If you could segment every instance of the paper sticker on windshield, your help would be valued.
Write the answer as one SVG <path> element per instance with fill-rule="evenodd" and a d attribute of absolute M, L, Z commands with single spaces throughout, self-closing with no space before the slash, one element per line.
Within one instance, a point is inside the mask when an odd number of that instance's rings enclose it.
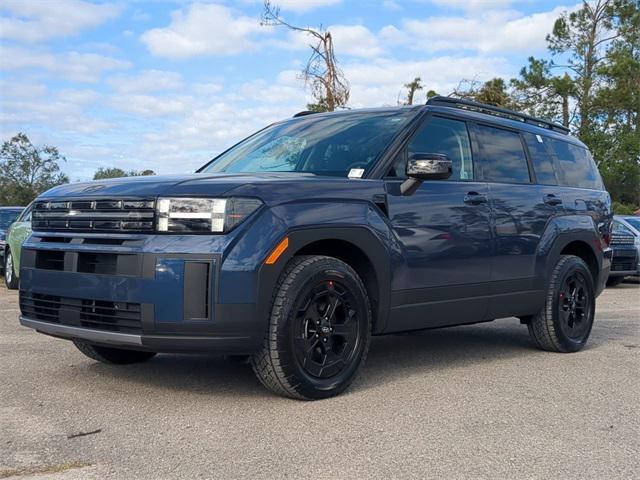
<path fill-rule="evenodd" d="M 364 174 L 365 170 L 360 168 L 354 168 L 350 170 L 348 174 L 348 178 L 354 178 L 352 179 L 362 178 L 363 174 Z"/>
<path fill-rule="evenodd" d="M 543 140 L 541 136 L 537 134 L 536 135 L 537 140 L 539 143 L 543 143 Z"/>

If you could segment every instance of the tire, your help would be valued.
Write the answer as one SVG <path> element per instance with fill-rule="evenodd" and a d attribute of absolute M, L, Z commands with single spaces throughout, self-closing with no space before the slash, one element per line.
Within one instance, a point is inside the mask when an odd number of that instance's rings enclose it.
<path fill-rule="evenodd" d="M 371 335 L 371 307 L 363 282 L 350 266 L 335 258 L 323 256 L 299 256 L 292 259 L 281 276 L 275 290 L 267 331 L 261 348 L 251 359 L 252 368 L 260 381 L 266 388 L 279 395 L 302 400 L 313 400 L 327 398 L 340 394 L 351 384 L 364 364 L 368 352 Z"/>
<path fill-rule="evenodd" d="M 5 283 L 7 288 L 11 290 L 17 290 L 19 286 L 19 280 L 15 273 L 13 258 L 12 254 L 8 246 L 5 251 L 4 262 L 4 277 Z"/>
<path fill-rule="evenodd" d="M 609 287 L 615 287 L 621 284 L 625 279 L 625 277 L 619 276 L 615 277 L 609 277 L 606 282 L 606 286 Z"/>
<path fill-rule="evenodd" d="M 106 347 L 94 345 L 83 340 L 73 340 L 74 345 L 86 356 L 94 360 L 107 364 L 114 364 L 123 365 L 139 363 L 149 360 L 156 355 L 156 352 L 139 351 Z"/>
<path fill-rule="evenodd" d="M 593 324 L 595 312 L 595 294 L 592 275 L 584 261 L 578 257 L 570 255 L 561 256 L 553 270 L 548 287 L 545 305 L 537 314 L 533 316 L 528 324 L 529 333 L 534 343 L 541 349 L 549 351 L 566 353 L 580 351 L 585 345 L 589 337 Z"/>

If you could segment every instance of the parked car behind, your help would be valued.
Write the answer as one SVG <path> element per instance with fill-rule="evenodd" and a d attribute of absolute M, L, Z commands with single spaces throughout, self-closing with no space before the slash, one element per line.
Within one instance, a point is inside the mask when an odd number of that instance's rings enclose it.
<path fill-rule="evenodd" d="M 607 286 L 616 286 L 623 282 L 627 277 L 640 275 L 640 218 L 633 216 L 614 216 L 611 246 L 613 250 L 612 268 L 607 282 Z"/>
<path fill-rule="evenodd" d="M 6 241 L 5 254 L 3 263 L 4 267 L 4 277 L 7 288 L 12 289 L 17 289 L 19 284 L 20 255 L 23 243 L 31 233 L 31 219 L 32 203 L 24 208 L 16 220 L 10 227 L 6 237 Z"/>
<path fill-rule="evenodd" d="M 506 110 L 461 99 L 431 98 L 427 105 L 298 115 L 265 128 L 218 156 L 193 175 L 127 178 L 61 185 L 41 195 L 33 205 L 33 233 L 23 247 L 20 284 L 21 324 L 42 333 L 68 339 L 87 357 L 106 363 L 129 364 L 148 360 L 159 352 L 215 352 L 222 355 L 249 355 L 254 372 L 265 386 L 278 394 L 300 399 L 319 399 L 339 394 L 353 381 L 366 358 L 371 336 L 489 321 L 498 318 L 519 317 L 537 347 L 554 352 L 576 352 L 584 347 L 592 330 L 596 298 L 604 287 L 610 268 L 611 201 L 587 147 L 560 125 Z"/>
<path fill-rule="evenodd" d="M 16 220 L 24 209 L 24 207 L 10 206 L 4 207 L 0 206 L 0 269 L 4 269 L 4 261 L 6 241 L 7 232 L 12 223 Z"/>

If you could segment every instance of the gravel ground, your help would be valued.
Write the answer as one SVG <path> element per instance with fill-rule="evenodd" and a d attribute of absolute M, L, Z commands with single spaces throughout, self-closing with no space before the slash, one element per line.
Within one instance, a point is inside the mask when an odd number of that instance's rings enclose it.
<path fill-rule="evenodd" d="M 121 367 L 101 365 L 82 356 L 71 343 L 45 336 L 18 326 L 17 294 L 0 287 L 0 478 L 101 478 L 249 478 L 253 479 L 300 478 L 580 478 L 640 478 L 640 289 L 638 285 L 625 284 L 605 291 L 598 301 L 597 318 L 588 348 L 570 355 L 541 352 L 531 347 L 526 329 L 513 318 L 486 324 L 374 339 L 368 362 L 359 380 L 343 396 L 319 402 L 301 402 L 274 397 L 261 387 L 248 366 L 234 364 L 213 356 L 160 355 L 144 365 Z"/>

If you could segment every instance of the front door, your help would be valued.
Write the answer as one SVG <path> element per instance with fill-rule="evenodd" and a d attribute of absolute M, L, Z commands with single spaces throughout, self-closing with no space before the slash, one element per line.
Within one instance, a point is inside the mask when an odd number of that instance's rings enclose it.
<path fill-rule="evenodd" d="M 487 183 L 475 181 L 474 165 L 469 134 L 465 121 L 431 115 L 412 138 L 395 163 L 386 182 L 390 222 L 400 245 L 401 251 L 392 273 L 392 301 L 388 332 L 476 322 L 483 320 L 487 309 L 491 274 L 490 261 L 492 249 Z M 413 153 L 445 153 L 453 162 L 453 173 L 449 180 L 424 182 L 412 195 L 404 196 L 400 194 L 400 185 L 403 180 L 407 157 Z"/>

